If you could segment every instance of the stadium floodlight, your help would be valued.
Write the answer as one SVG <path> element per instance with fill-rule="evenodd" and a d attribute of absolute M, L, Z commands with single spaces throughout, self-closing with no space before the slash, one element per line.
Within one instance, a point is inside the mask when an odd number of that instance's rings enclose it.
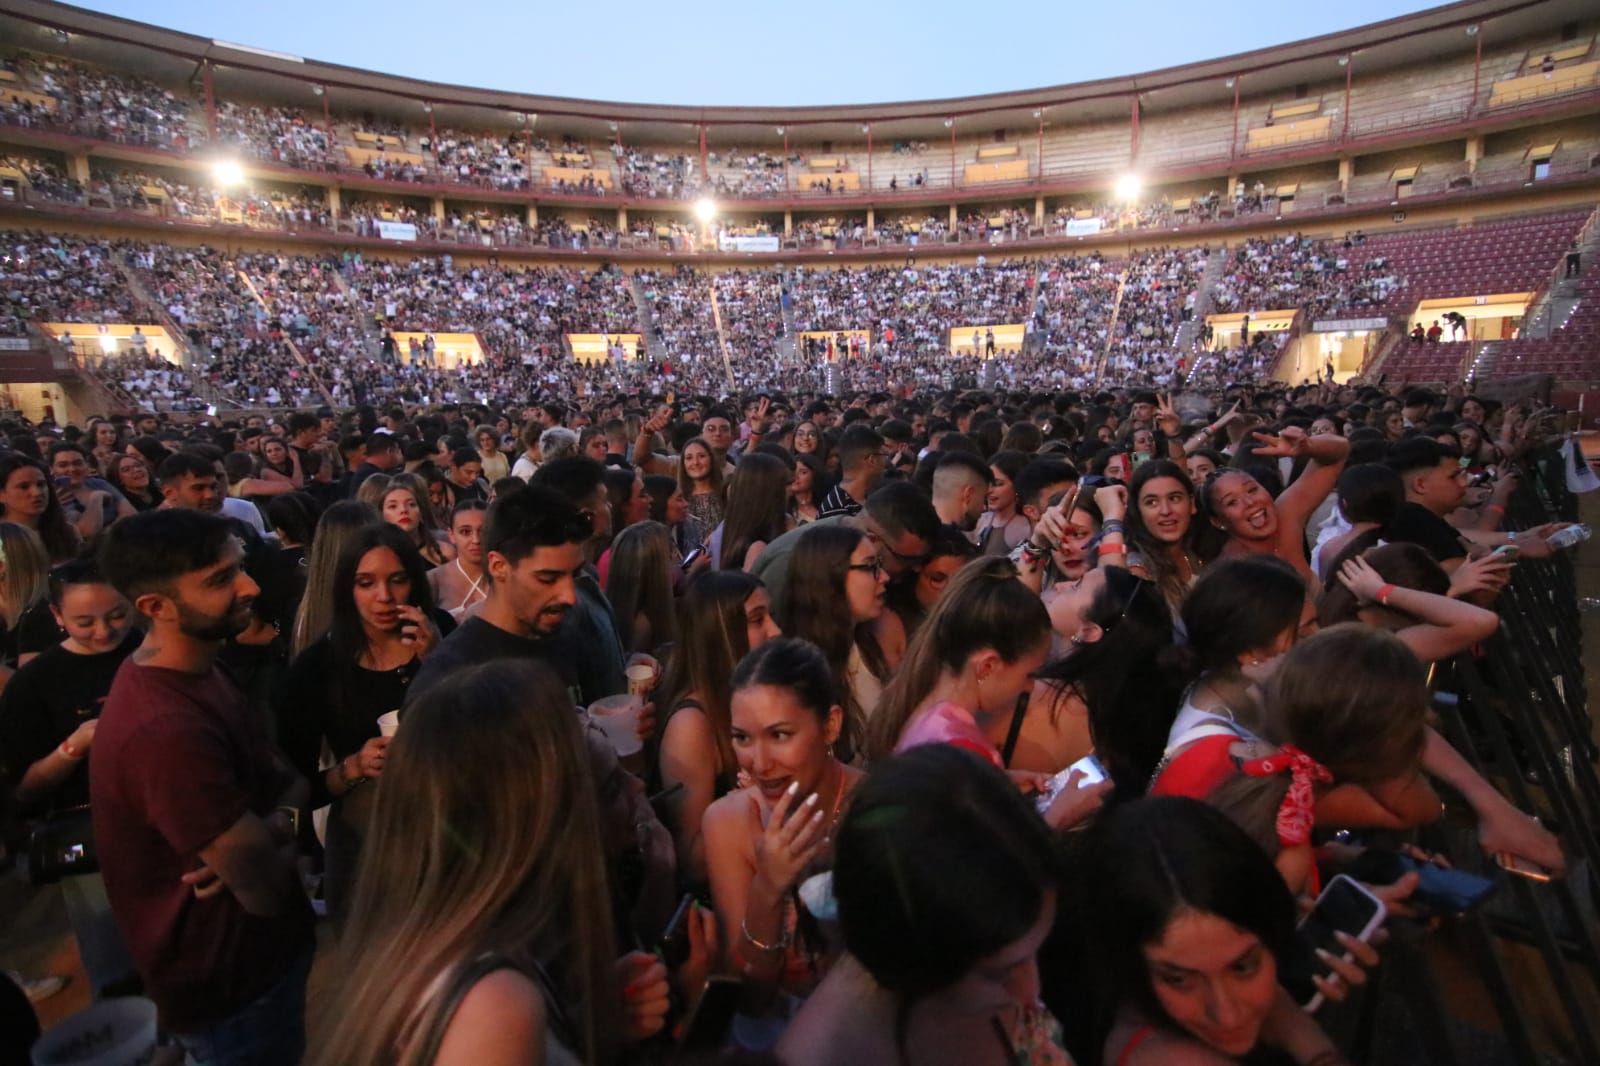
<path fill-rule="evenodd" d="M 239 161 L 225 159 L 216 161 L 213 165 L 212 169 L 214 180 L 218 185 L 226 187 L 241 184 L 244 180 L 244 173 Z"/>
<path fill-rule="evenodd" d="M 1114 189 L 1116 197 L 1120 200 L 1127 201 L 1132 201 L 1138 198 L 1142 189 L 1142 180 L 1139 175 L 1132 173 L 1127 173 L 1117 179 Z"/>
<path fill-rule="evenodd" d="M 697 218 L 703 223 L 709 223 L 716 217 L 717 209 L 715 202 L 709 198 L 701 198 L 694 204 L 694 212 Z"/>

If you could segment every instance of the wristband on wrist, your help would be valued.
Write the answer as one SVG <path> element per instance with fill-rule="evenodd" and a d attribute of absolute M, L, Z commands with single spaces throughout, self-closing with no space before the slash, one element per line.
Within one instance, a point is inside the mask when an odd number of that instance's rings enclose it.
<path fill-rule="evenodd" d="M 1098 555 L 1102 556 L 1109 555 L 1127 555 L 1127 549 L 1125 545 L 1119 544 L 1103 543 L 1098 546 L 1097 551 Z"/>
<path fill-rule="evenodd" d="M 1374 597 L 1374 601 L 1383 606 L 1387 606 L 1389 598 L 1397 587 L 1391 583 L 1384 583 L 1377 591 Z"/>
<path fill-rule="evenodd" d="M 1102 534 L 1125 534 L 1126 530 L 1123 521 L 1118 519 L 1107 519 L 1102 524 Z"/>

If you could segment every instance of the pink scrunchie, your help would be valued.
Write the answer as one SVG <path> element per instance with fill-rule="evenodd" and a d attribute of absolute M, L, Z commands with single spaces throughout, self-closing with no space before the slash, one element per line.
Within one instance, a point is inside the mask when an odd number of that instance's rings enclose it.
<path fill-rule="evenodd" d="M 1286 745 L 1273 755 L 1245 762 L 1242 769 L 1247 776 L 1262 777 L 1290 774 L 1291 782 L 1277 813 L 1276 830 L 1280 846 L 1291 847 L 1308 843 L 1314 823 L 1314 783 L 1332 783 L 1333 775 L 1313 758 L 1293 745 Z"/>

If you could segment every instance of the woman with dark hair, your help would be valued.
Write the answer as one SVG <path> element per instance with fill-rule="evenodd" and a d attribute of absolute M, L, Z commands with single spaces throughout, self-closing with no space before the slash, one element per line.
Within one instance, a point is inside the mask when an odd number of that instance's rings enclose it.
<path fill-rule="evenodd" d="M 653 653 L 660 645 L 676 643 L 677 629 L 673 584 L 679 561 L 667 528 L 658 522 L 642 522 L 623 529 L 613 544 L 604 591 L 616 617 L 625 652 Z"/>
<path fill-rule="evenodd" d="M 0 456 L 0 518 L 32 530 L 40 537 L 53 564 L 64 562 L 76 557 L 81 546 L 81 538 L 68 520 L 57 497 L 50 477 L 42 463 L 17 453 Z"/>
<path fill-rule="evenodd" d="M 891 583 L 888 588 L 888 604 L 898 616 L 909 640 L 947 590 L 950 582 L 964 565 L 979 554 L 977 547 L 954 526 L 946 524 L 938 527 L 934 539 L 930 541 L 926 561 L 917 572 L 915 582 Z"/>
<path fill-rule="evenodd" d="M 684 523 L 683 542 L 691 547 L 706 544 L 712 532 L 723 520 L 726 503 L 722 464 L 713 450 L 703 437 L 694 437 L 683 446 L 677 468 L 677 486 L 687 502 L 688 515 Z"/>
<path fill-rule="evenodd" d="M 771 617 L 767 591 L 758 579 L 742 571 L 709 571 L 691 582 L 684 596 L 679 615 L 680 639 L 662 686 L 668 709 L 662 732 L 659 756 L 660 786 L 669 790 L 681 786 L 667 798 L 663 820 L 674 833 L 681 879 L 690 883 L 704 883 L 705 859 L 701 823 L 705 810 L 715 799 L 733 789 L 738 771 L 730 733 L 731 677 L 741 658 L 781 632 Z"/>
<path fill-rule="evenodd" d="M 435 613 L 425 565 L 408 537 L 393 525 L 383 523 L 362 528 L 340 553 L 331 595 L 332 619 L 328 634 L 297 655 L 287 671 L 277 712 L 279 743 L 295 768 L 312 783 L 311 809 L 332 804 L 327 833 L 325 896 L 337 918 L 344 914 L 360 848 L 370 815 L 372 792 L 358 787 L 382 774 L 389 738 L 380 733 L 379 717 L 399 709 L 423 659 L 437 644 L 439 623 L 453 629 L 447 617 Z M 324 745 L 335 762 L 330 769 L 318 769 Z"/>
<path fill-rule="evenodd" d="M 1213 448 L 1203 447 L 1194 450 L 1187 455 L 1185 462 L 1186 471 L 1192 484 L 1197 485 L 1203 484 L 1212 472 L 1228 465 L 1227 457 Z"/>
<path fill-rule="evenodd" d="M 429 568 L 443 565 L 454 558 L 454 548 L 449 544 L 448 536 L 439 526 L 424 477 L 414 474 L 399 474 L 391 477 L 382 492 L 378 507 L 385 522 L 397 526 L 405 533 Z"/>
<path fill-rule="evenodd" d="M 728 485 L 727 501 L 723 522 L 711 533 L 710 544 L 718 568 L 751 570 L 767 544 L 789 530 L 787 503 L 791 474 L 783 460 L 761 453 L 750 453 L 742 457 Z"/>
<path fill-rule="evenodd" d="M 854 1066 L 861 1063 L 915 1063 L 919 1066 L 995 1066 L 1069 1064 L 1058 1026 L 1041 1002 L 1037 954 L 1055 921 L 1057 858 L 1048 829 L 1016 787 L 981 758 L 947 745 L 930 745 L 898 755 L 880 765 L 856 788 L 835 840 L 832 884 L 845 951 L 797 1015 L 778 1046 L 779 1057 L 790 1066 Z"/>
<path fill-rule="evenodd" d="M 1173 708 L 1182 694 L 1170 662 L 1173 645 L 1171 615 L 1155 584 L 1116 567 L 1107 569 L 1072 641 L 1072 651 L 1040 670 L 1011 766 L 1056 773 L 1092 751 L 1107 770 L 1121 798 L 1142 796 L 1165 746 Z"/>
<path fill-rule="evenodd" d="M 1227 535 L 1220 554 L 1223 558 L 1255 554 L 1275 555 L 1289 562 L 1311 587 L 1316 581 L 1305 555 L 1306 523 L 1334 486 L 1342 470 L 1350 444 L 1337 436 L 1309 437 L 1299 428 L 1287 425 L 1277 435 L 1255 432 L 1251 460 L 1287 458 L 1308 461 L 1300 476 L 1274 499 L 1259 477 L 1239 467 L 1218 471 L 1207 479 L 1199 496 L 1203 519 Z"/>
<path fill-rule="evenodd" d="M 733 677 L 731 733 L 740 769 L 749 777 L 750 787 L 724 795 L 707 809 L 703 822 L 708 870 L 725 952 L 724 967 L 744 981 L 746 1010 L 787 1018 L 822 977 L 826 951 L 813 926 L 802 921 L 797 889 L 809 874 L 832 865 L 830 844 L 861 772 L 840 762 L 833 752 L 844 726 L 844 712 L 831 669 L 820 650 L 803 640 L 780 638 L 765 643 L 742 660 Z"/>
<path fill-rule="evenodd" d="M 1174 617 L 1178 616 L 1181 602 L 1198 576 L 1201 554 L 1196 542 L 1203 526 L 1193 521 L 1196 510 L 1193 485 L 1180 465 L 1168 459 L 1152 459 L 1138 466 L 1128 487 L 1129 503 L 1126 509 L 1126 533 L 1129 549 L 1125 564 L 1136 575 L 1155 582 Z"/>
<path fill-rule="evenodd" d="M 900 662 L 905 649 L 905 632 L 895 613 L 885 610 L 887 575 L 879 562 L 878 547 L 862 531 L 848 526 L 828 524 L 809 527 L 796 544 L 788 572 L 788 590 L 783 602 L 786 613 L 777 620 L 786 635 L 809 640 L 824 651 L 845 699 L 845 730 L 842 745 L 847 762 L 859 748 L 864 726 L 876 712 L 884 687 Z"/>
<path fill-rule="evenodd" d="M 688 507 L 686 498 L 678 487 L 676 479 L 669 475 L 652 474 L 645 477 L 645 486 L 650 499 L 650 519 L 666 526 L 671 533 L 674 546 L 680 557 L 693 545 L 686 545 L 683 536 L 685 523 L 688 518 Z"/>
<path fill-rule="evenodd" d="M 972 535 L 984 554 L 1005 556 L 1028 538 L 1031 528 L 1027 517 L 1021 513 L 1021 505 L 1014 484 L 1030 457 L 1018 451 L 995 452 L 989 462 L 992 480 L 988 492 L 987 507 Z"/>
<path fill-rule="evenodd" d="M 797 458 L 802 455 L 814 455 L 826 471 L 829 454 L 828 443 L 819 426 L 810 420 L 800 422 L 795 430 L 793 451 Z"/>
<path fill-rule="evenodd" d="M 876 715 L 868 724 L 868 757 L 874 762 L 919 744 L 946 743 L 971 750 L 998 767 L 1004 766 L 1002 751 L 1022 694 L 1030 688 L 1032 674 L 1042 665 L 1050 649 L 1049 617 L 1037 596 L 1016 579 L 1016 568 L 1007 560 L 984 556 L 961 569 L 908 648 L 903 664 L 885 690 Z"/>
<path fill-rule="evenodd" d="M 322 510 L 316 500 L 306 492 L 294 492 L 271 498 L 265 509 L 266 521 L 277 537 L 277 548 L 266 555 L 270 576 L 263 584 L 262 596 L 266 601 L 266 616 L 292 625 L 305 592 L 308 576 L 308 556 Z"/>
<path fill-rule="evenodd" d="M 789 502 L 788 511 L 797 527 L 815 521 L 820 515 L 820 503 L 826 494 L 828 477 L 822 461 L 813 453 L 796 454 L 793 478 L 789 486 Z"/>
<path fill-rule="evenodd" d="M 156 509 L 163 501 L 149 466 L 140 456 L 119 454 L 110 461 L 106 476 L 137 512 Z"/>
<path fill-rule="evenodd" d="M 1080 843 L 1062 907 L 1082 954 L 1068 961 L 1047 950 L 1043 957 L 1045 1000 L 1069 1022 L 1079 1065 L 1160 1066 L 1170 1063 L 1222 1063 L 1246 1060 L 1258 1048 L 1274 1048 L 1294 1063 L 1340 1066 L 1344 1061 L 1326 1035 L 1277 982 L 1278 967 L 1288 960 L 1298 912 L 1291 894 L 1263 851 L 1227 818 L 1203 803 L 1181 798 L 1157 798 L 1118 806 L 1099 819 Z M 1365 980 L 1358 966 L 1338 961 L 1330 965 L 1340 981 L 1319 974 L 1313 980 L 1326 997 L 1343 998 L 1345 985 Z M 1365 966 L 1376 963 L 1376 952 L 1352 938 L 1340 940 Z M 1094 959 L 1091 979 L 1084 963 Z"/>
<path fill-rule="evenodd" d="M 640 1029 L 617 1008 L 619 973 L 601 839 L 603 826 L 591 764 L 577 716 L 561 681 L 544 665 L 497 661 L 459 672 L 448 684 L 435 686 L 408 708 L 385 771 L 395 786 L 376 789 L 369 851 L 358 878 L 325 1007 L 312 1016 L 309 1066 L 476 1066 L 481 1063 L 538 1062 L 553 1066 L 615 1062 L 622 1034 L 644 1036 L 661 1025 Z"/>

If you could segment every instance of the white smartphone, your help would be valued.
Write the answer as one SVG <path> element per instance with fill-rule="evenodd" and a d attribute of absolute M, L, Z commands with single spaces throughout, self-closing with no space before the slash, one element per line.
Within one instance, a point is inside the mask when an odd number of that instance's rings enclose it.
<path fill-rule="evenodd" d="M 1092 752 L 1052 777 L 1047 788 L 1036 796 L 1036 805 L 1041 814 L 1045 812 L 1053 801 L 1066 786 L 1072 774 L 1076 771 L 1081 771 L 1083 776 L 1076 787 L 1081 788 L 1095 784 L 1108 778 L 1108 774 Z"/>
<path fill-rule="evenodd" d="M 1314 1013 L 1325 1000 L 1312 978 L 1327 971 L 1326 965 L 1317 955 L 1318 947 L 1346 961 L 1353 961 L 1352 953 L 1334 936 L 1335 932 L 1344 932 L 1365 944 L 1387 920 L 1386 906 L 1364 885 L 1342 873 L 1331 880 L 1318 898 L 1312 911 L 1297 927 L 1288 962 L 1280 972 L 1279 981 L 1307 1013 Z"/>

